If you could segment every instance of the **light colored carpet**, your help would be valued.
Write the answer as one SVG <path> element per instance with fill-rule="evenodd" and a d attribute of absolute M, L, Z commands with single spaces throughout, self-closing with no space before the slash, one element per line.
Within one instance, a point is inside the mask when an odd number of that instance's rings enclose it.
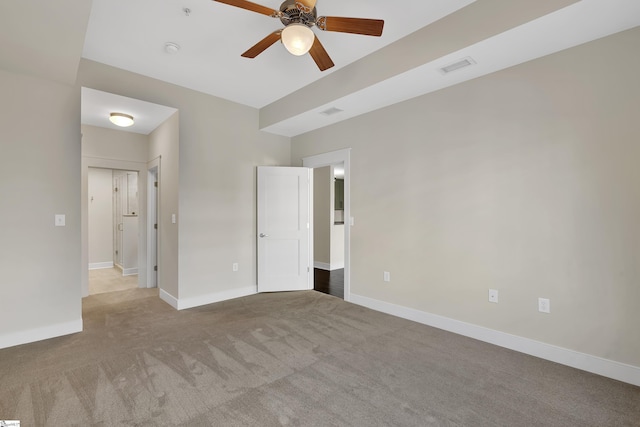
<path fill-rule="evenodd" d="M 133 275 L 123 276 L 121 270 L 115 267 L 111 268 L 89 270 L 89 294 L 92 295 L 102 293 L 127 290 L 137 288 L 138 286 L 138 275 Z"/>
<path fill-rule="evenodd" d="M 640 388 L 559 365 L 363 308 L 315 291 L 261 294 L 178 312 L 158 299 L 156 289 L 136 289 L 89 296 L 83 303 L 85 332 L 78 334 L 0 350 L 0 418 L 21 420 L 23 426 L 466 426 L 639 426 L 640 417 Z"/>

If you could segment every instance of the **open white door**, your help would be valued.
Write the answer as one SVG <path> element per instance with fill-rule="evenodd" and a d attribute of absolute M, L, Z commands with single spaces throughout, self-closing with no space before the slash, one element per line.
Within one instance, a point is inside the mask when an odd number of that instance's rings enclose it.
<path fill-rule="evenodd" d="M 311 169 L 290 167 L 258 167 L 257 204 L 257 232 L 258 292 L 270 292 L 312 289 L 311 242 L 310 214 L 311 210 L 310 190 L 311 186 Z"/>

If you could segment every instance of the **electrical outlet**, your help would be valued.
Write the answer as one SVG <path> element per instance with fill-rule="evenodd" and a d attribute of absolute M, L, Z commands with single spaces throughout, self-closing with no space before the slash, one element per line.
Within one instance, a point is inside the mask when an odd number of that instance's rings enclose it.
<path fill-rule="evenodd" d="M 489 289 L 488 294 L 488 301 L 494 303 L 498 303 L 498 290 L 493 289 Z"/>
<path fill-rule="evenodd" d="M 538 298 L 538 308 L 539 312 L 548 313 L 550 313 L 550 300 L 546 298 Z"/>
<path fill-rule="evenodd" d="M 384 273 L 383 271 L 383 280 L 386 282 L 390 282 L 390 272 L 385 271 Z"/>
<path fill-rule="evenodd" d="M 66 216 L 63 214 L 55 214 L 55 226 L 63 226 L 63 228 L 66 224 Z"/>
<path fill-rule="evenodd" d="M 232 267 L 233 272 L 237 272 L 239 269 L 239 265 L 238 263 L 234 263 L 233 262 Z"/>

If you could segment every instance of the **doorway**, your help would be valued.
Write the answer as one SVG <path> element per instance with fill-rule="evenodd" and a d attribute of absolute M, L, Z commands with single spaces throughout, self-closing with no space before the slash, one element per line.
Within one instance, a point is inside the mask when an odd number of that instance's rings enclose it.
<path fill-rule="evenodd" d="M 130 280 L 136 280 L 137 288 L 164 287 L 163 277 L 169 277 L 167 283 L 176 284 L 177 269 L 173 268 L 177 263 L 176 249 L 177 241 L 177 228 L 168 226 L 177 199 L 178 187 L 174 185 L 162 185 L 161 158 L 163 162 L 163 170 L 173 177 L 177 176 L 177 156 L 179 120 L 177 109 L 88 88 L 82 87 L 81 93 L 82 169 L 81 192 L 81 237 L 82 241 L 81 260 L 82 269 L 81 284 L 81 294 L 83 298 L 89 296 L 89 244 L 88 227 L 89 216 L 88 173 L 90 168 L 137 172 L 138 195 L 137 210 L 130 210 L 137 215 L 137 267 L 137 276 L 134 270 L 128 270 Z M 109 121 L 110 111 L 122 111 L 135 117 L 135 123 L 127 128 L 118 127 Z M 150 170 L 154 171 L 153 182 L 159 182 L 158 188 L 162 195 L 155 191 L 149 194 Z M 153 216 L 148 218 L 149 205 L 155 196 Z M 150 233 L 148 228 L 158 224 L 156 233 Z M 166 264 L 171 267 L 168 272 L 164 271 Z M 172 289 L 173 295 L 178 292 Z M 158 247 L 161 242 L 164 246 Z"/>
<path fill-rule="evenodd" d="M 88 246 L 89 266 L 88 283 L 90 295 L 101 293 L 125 290 L 138 287 L 138 237 L 140 224 L 139 213 L 138 171 L 89 167 L 88 172 Z"/>
<path fill-rule="evenodd" d="M 321 168 L 331 171 L 324 189 L 328 188 L 330 193 L 328 207 L 322 211 L 316 211 L 314 205 L 314 237 L 324 237 L 316 233 L 315 227 L 319 225 L 318 220 L 325 222 L 325 231 L 320 233 L 333 233 L 333 239 L 328 237 L 329 246 L 329 252 L 328 263 L 314 263 L 314 289 L 337 296 L 342 292 L 342 298 L 346 301 L 350 301 L 350 230 L 353 220 L 351 215 L 350 198 L 350 149 L 345 149 L 303 158 L 303 166 L 314 169 L 314 194 L 316 189 L 315 172 Z M 342 200 L 336 204 L 336 184 L 334 178 L 338 178 L 342 174 L 342 180 L 338 185 L 338 190 L 342 192 Z M 320 218 L 316 218 L 316 212 L 320 213 Z M 333 251 L 334 259 L 330 258 Z"/>
<path fill-rule="evenodd" d="M 314 223 L 314 290 L 335 296 L 344 299 L 344 293 L 344 167 L 342 163 L 312 169 L 314 189 L 313 193 Z"/>

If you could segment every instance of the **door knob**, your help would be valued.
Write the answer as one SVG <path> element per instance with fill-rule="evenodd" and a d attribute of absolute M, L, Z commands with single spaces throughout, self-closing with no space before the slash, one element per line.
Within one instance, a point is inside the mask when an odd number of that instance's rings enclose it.
<path fill-rule="evenodd" d="M 263 233 L 260 233 L 259 237 L 264 238 L 264 237 L 268 237 L 268 235 Z"/>

